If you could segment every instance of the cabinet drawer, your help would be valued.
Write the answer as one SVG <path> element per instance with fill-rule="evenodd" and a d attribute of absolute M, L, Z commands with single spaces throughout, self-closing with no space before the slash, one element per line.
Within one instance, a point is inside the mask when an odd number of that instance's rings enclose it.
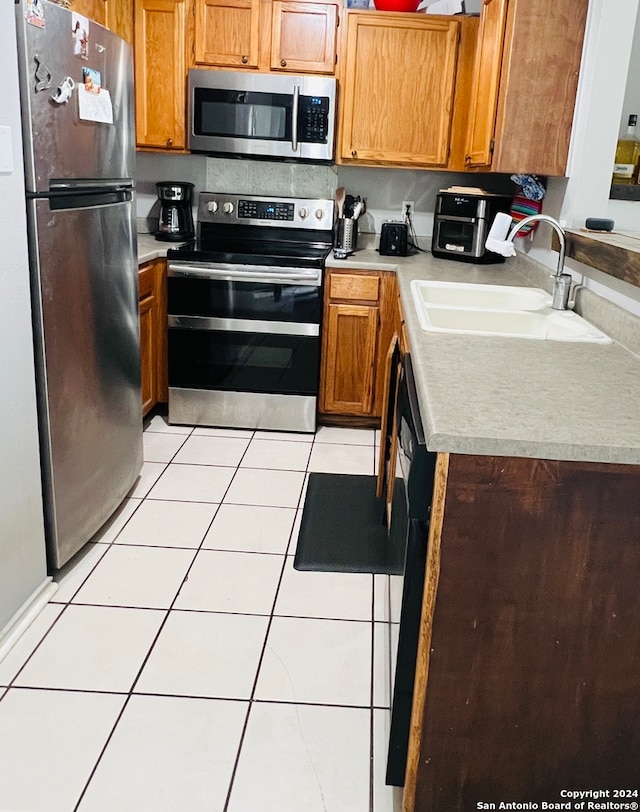
<path fill-rule="evenodd" d="M 330 299 L 346 299 L 355 300 L 378 301 L 379 295 L 380 278 L 376 275 L 336 274 L 332 274 L 330 278 L 329 295 Z"/>
<path fill-rule="evenodd" d="M 139 299 L 142 299 L 154 292 L 155 280 L 155 266 L 153 262 L 140 267 L 138 272 L 139 294 Z"/>

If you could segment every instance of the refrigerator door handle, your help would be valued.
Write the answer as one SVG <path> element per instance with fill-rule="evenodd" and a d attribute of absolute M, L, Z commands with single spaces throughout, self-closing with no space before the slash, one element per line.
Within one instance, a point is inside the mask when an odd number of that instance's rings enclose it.
<path fill-rule="evenodd" d="M 58 189 L 42 193 L 27 193 L 27 199 L 44 199 L 49 201 L 50 210 L 67 210 L 109 205 L 131 201 L 134 193 L 130 187 L 113 187 L 109 188 L 99 187 L 86 187 L 77 189 Z"/>

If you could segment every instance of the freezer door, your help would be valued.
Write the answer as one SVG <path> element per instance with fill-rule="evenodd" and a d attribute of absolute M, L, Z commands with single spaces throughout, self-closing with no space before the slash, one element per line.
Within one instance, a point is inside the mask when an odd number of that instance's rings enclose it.
<path fill-rule="evenodd" d="M 45 27 L 39 27 L 28 22 L 26 0 L 21 0 L 17 7 L 20 77 L 27 192 L 47 192 L 51 179 L 125 179 L 134 176 L 135 150 L 132 53 L 129 44 L 105 28 L 56 4 L 39 0 Z M 83 69 L 87 69 L 101 89 L 99 95 L 87 92 L 84 86 Z M 79 46 L 73 30 L 77 23 L 87 29 L 87 39 Z M 69 87 L 74 86 L 67 101 L 53 101 L 60 87 Z M 95 120 L 110 110 L 113 117 L 113 124 Z"/>
<path fill-rule="evenodd" d="M 36 199 L 28 201 L 29 212 L 36 351 L 38 371 L 38 397 L 49 566 L 58 569 L 98 530 L 120 504 L 136 480 L 142 466 L 142 429 L 137 281 L 131 201 L 73 209 L 57 209 L 59 200 Z"/>

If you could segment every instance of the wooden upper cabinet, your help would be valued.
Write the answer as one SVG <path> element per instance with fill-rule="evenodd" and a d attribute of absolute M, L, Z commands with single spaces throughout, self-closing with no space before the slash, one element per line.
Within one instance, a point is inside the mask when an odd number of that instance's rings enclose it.
<path fill-rule="evenodd" d="M 110 29 L 128 42 L 133 44 L 133 0 L 73 0 L 72 10 Z"/>
<path fill-rule="evenodd" d="M 422 167 L 445 167 L 448 160 L 459 35 L 459 24 L 455 17 L 440 17 L 417 14 L 363 11 L 349 12 L 345 61 L 340 69 L 343 95 L 341 130 L 338 153 L 342 162 L 378 163 Z"/>
<path fill-rule="evenodd" d="M 259 50 L 261 15 L 261 0 L 195 0 L 195 60 L 197 64 L 225 67 L 242 67 L 255 69 L 259 67 Z"/>
<path fill-rule="evenodd" d="M 73 0 L 71 6 L 71 10 L 96 22 L 102 25 L 107 25 L 107 7 L 110 0 Z"/>
<path fill-rule="evenodd" d="M 491 167 L 495 125 L 507 8 L 507 0 L 484 0 L 481 13 L 473 73 L 465 157 L 465 165 L 469 167 Z"/>
<path fill-rule="evenodd" d="M 565 174 L 582 52 L 588 0 L 538 0 L 534 3 L 509 0 L 508 4 L 496 123 L 494 156 L 490 169 L 497 172 L 524 172 L 560 176 Z"/>
<path fill-rule="evenodd" d="M 167 149 L 185 149 L 186 63 L 185 56 L 185 44 L 186 6 L 184 0 L 135 0 L 135 70 L 137 146 Z"/>
<path fill-rule="evenodd" d="M 337 5 L 320 3 L 294 2 L 290 0 L 273 0 L 272 15 L 271 70 L 277 71 L 308 72 L 334 74 L 336 57 L 336 39 L 338 19 Z"/>

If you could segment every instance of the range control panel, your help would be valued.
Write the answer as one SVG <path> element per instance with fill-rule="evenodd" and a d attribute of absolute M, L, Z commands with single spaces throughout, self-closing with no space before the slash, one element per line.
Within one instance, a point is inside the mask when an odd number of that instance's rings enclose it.
<path fill-rule="evenodd" d="M 317 230 L 331 230 L 333 226 L 334 201 L 329 199 L 288 198 L 224 194 L 204 192 L 199 194 L 198 222 L 256 225 L 269 225 L 282 228 L 301 228 Z"/>
<path fill-rule="evenodd" d="M 251 219 L 280 220 L 293 221 L 295 216 L 295 204 L 288 202 L 268 202 L 261 200 L 251 200 L 244 198 L 240 198 L 238 202 L 237 211 L 238 219 Z"/>

